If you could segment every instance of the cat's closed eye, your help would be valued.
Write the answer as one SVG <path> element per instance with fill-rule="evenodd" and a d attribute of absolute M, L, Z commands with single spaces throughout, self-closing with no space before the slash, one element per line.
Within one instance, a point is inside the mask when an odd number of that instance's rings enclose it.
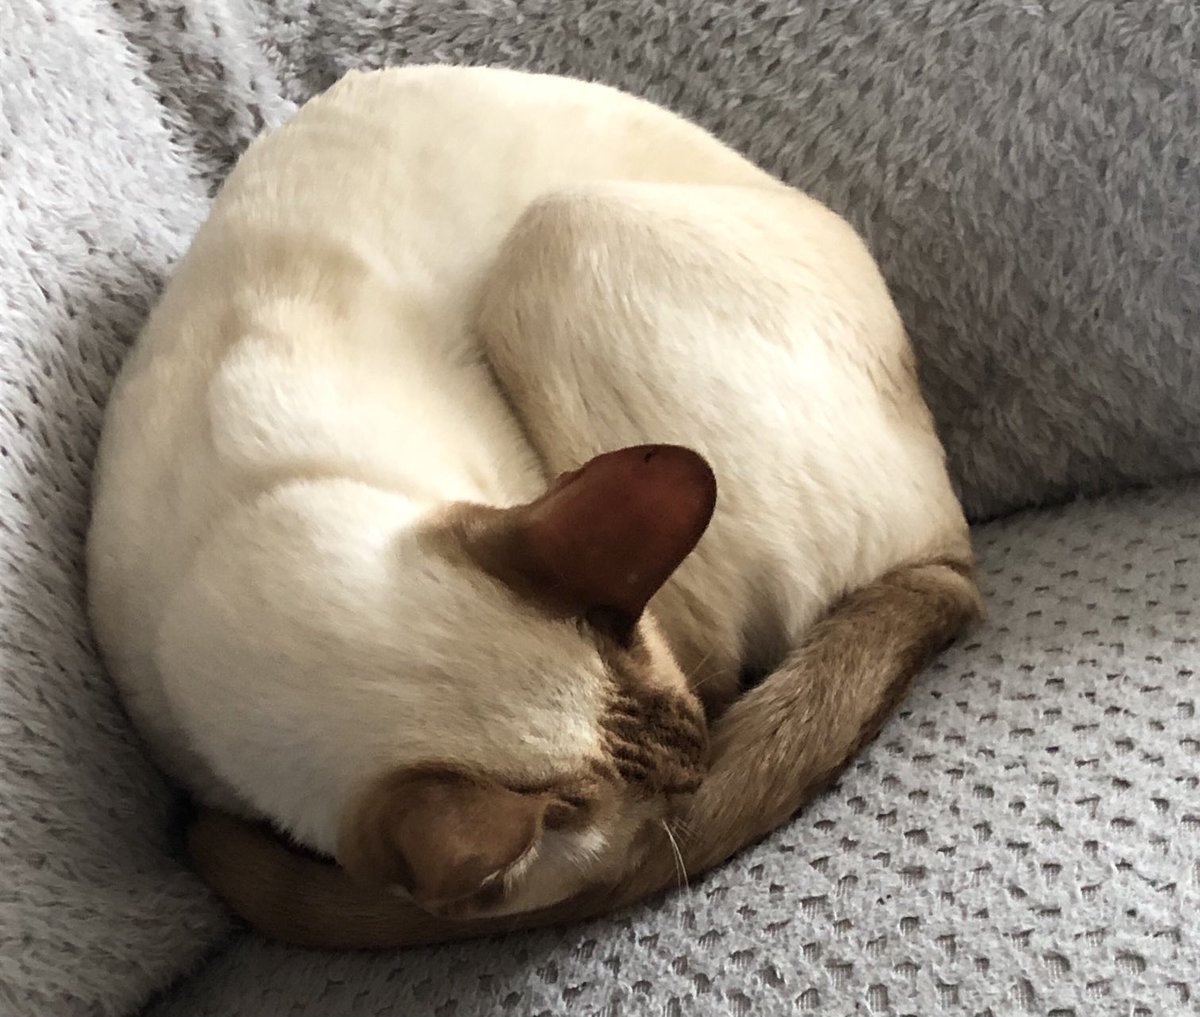
<path fill-rule="evenodd" d="M 575 831 L 585 827 L 595 818 L 596 800 L 576 795 L 564 795 L 554 800 L 545 813 L 544 824 L 547 829 L 565 832 Z"/>

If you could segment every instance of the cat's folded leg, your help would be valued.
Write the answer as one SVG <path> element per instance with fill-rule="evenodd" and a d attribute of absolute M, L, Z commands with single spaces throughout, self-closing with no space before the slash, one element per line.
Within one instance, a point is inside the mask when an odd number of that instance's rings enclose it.
<path fill-rule="evenodd" d="M 689 876 L 704 872 L 781 825 L 832 781 L 889 718 L 912 679 L 935 654 L 982 614 L 982 603 L 967 562 L 948 560 L 899 568 L 847 596 L 807 633 L 804 643 L 762 683 L 733 704 L 712 728 L 712 767 L 700 789 L 690 796 L 682 811 L 676 840 Z M 626 902 L 673 883 L 678 876 L 674 848 L 664 837 L 648 861 L 639 866 L 621 899 Z"/>
<path fill-rule="evenodd" d="M 981 614 L 981 602 L 967 563 L 949 560 L 901 567 L 845 597 L 809 633 L 803 644 L 765 681 L 738 700 L 714 725 L 712 769 L 699 790 L 679 802 L 679 846 L 689 876 L 713 867 L 782 824 L 827 784 L 886 721 L 909 683 L 932 656 Z M 599 915 L 677 883 L 677 861 L 667 834 L 651 827 L 647 856 L 633 865 L 625 883 L 541 912 L 462 922 L 434 918 L 407 903 L 353 883 L 339 868 L 294 851 L 266 830 L 216 812 L 202 813 L 189 832 L 189 851 L 202 876 L 253 926 L 270 937 L 309 946 L 349 948 L 394 948 L 562 923 Z"/>

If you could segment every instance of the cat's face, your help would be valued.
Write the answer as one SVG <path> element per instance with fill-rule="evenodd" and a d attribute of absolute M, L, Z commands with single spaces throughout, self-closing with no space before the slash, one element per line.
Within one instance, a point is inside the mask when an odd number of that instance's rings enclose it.
<path fill-rule="evenodd" d="M 666 818 L 672 796 L 695 789 L 704 773 L 708 740 L 703 710 L 646 610 L 646 604 L 696 544 L 711 517 L 717 493 L 711 470 L 695 452 L 656 445 L 610 453 L 557 480 L 540 500 L 511 510 L 458 505 L 421 534 L 421 567 L 431 579 L 427 599 L 467 596 L 461 623 L 428 624 L 426 654 L 437 663 L 426 679 L 441 705 L 429 722 L 443 733 L 425 743 L 416 759 L 368 778 L 340 825 L 338 859 L 353 876 L 404 892 L 428 912 L 459 918 L 520 912 L 543 908 L 617 879 L 635 861 L 646 831 Z"/>

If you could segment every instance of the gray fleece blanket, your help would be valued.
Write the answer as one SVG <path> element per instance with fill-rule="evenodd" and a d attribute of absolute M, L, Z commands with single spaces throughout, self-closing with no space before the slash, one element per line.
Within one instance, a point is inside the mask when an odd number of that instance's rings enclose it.
<path fill-rule="evenodd" d="M 230 919 L 180 863 L 169 838 L 172 794 L 145 759 L 93 654 L 82 609 L 81 559 L 89 469 L 106 392 L 130 340 L 240 149 L 349 67 L 432 60 L 494 63 L 574 74 L 620 85 L 697 119 L 767 168 L 818 195 L 859 225 L 883 265 L 921 356 L 923 380 L 966 505 L 974 517 L 1196 471 L 1200 455 L 1200 8 L 1188 0 L 877 0 L 840 4 L 801 0 L 274 0 L 6 0 L 0 7 L 0 911 L 0 1015 L 130 1013 L 228 939 Z M 896 772 L 886 744 L 806 821 L 825 833 L 881 816 L 874 834 L 826 837 L 823 857 L 794 847 L 814 834 L 803 825 L 675 904 L 569 938 L 569 965 L 545 937 L 482 953 L 473 984 L 442 994 L 431 972 L 452 976 L 454 952 L 374 970 L 372 1013 L 530 1012 L 506 980 L 528 978 L 548 1012 L 736 1013 L 805 1011 L 990 1012 L 1178 1014 L 1195 1005 L 1196 797 L 1195 648 L 1186 619 L 1198 584 L 1187 504 L 1195 489 L 1127 513 L 1100 543 L 1101 516 L 1067 514 L 1039 559 L 1022 546 L 1042 523 L 1003 530 L 1012 558 L 1003 652 L 985 640 L 926 690 L 964 707 L 952 726 L 931 715 L 920 764 L 956 776 L 935 786 Z M 302 1012 L 288 963 L 323 972 L 322 987 L 367 977 L 361 963 L 252 950 L 217 965 L 215 1013 Z M 958 794 L 960 805 L 909 831 L 905 811 L 920 794 Z M 1057 861 L 1035 845 L 1079 833 L 1066 802 L 1076 802 L 1087 834 Z M 1037 614 L 1055 623 L 1027 647 L 1017 621 Z M 1012 739 L 1001 752 L 964 717 L 1002 726 Z M 941 872 L 982 874 L 956 897 Z M 1074 558 L 1097 555 L 1093 590 Z M 696 957 L 725 942 L 719 970 Z M 912 716 L 894 728 L 924 739 Z M 356 1010 L 350 988 L 336 1012 Z M 274 964 L 278 982 L 255 982 Z"/>

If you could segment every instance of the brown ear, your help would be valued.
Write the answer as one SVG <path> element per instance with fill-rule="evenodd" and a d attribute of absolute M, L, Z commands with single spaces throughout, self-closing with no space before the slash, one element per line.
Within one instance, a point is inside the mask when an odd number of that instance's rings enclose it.
<path fill-rule="evenodd" d="M 350 875 L 366 883 L 404 886 L 417 903 L 436 910 L 477 893 L 521 857 L 539 838 L 548 801 L 544 796 L 520 794 L 494 782 L 443 769 L 408 769 L 390 775 L 368 790 L 342 829 L 337 858 Z"/>
<path fill-rule="evenodd" d="M 483 546 L 482 563 L 499 578 L 569 612 L 607 621 L 617 634 L 633 627 L 651 598 L 698 543 L 713 514 L 717 492 L 713 470 L 697 452 L 678 446 L 648 444 L 599 455 L 577 470 L 559 477 L 538 501 L 499 513 L 499 523 L 477 534 Z"/>

